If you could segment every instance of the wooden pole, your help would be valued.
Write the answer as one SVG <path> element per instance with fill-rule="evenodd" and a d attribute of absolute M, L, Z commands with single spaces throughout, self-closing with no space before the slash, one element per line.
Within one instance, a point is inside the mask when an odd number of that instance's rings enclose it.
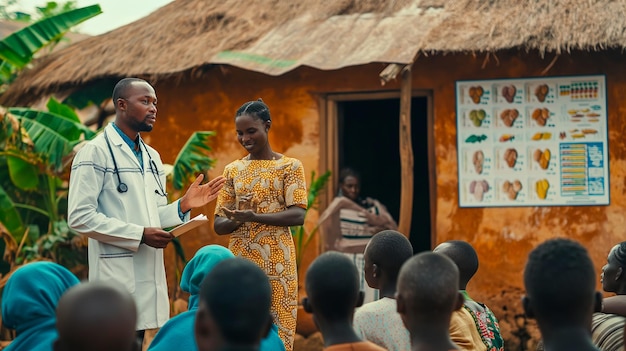
<path fill-rule="evenodd" d="M 411 100 L 412 96 L 411 71 L 411 65 L 406 65 L 402 71 L 399 134 L 399 142 L 401 165 L 401 192 L 399 222 L 399 231 L 409 238 L 411 227 L 413 200 L 414 178 L 414 159 L 411 135 Z"/>

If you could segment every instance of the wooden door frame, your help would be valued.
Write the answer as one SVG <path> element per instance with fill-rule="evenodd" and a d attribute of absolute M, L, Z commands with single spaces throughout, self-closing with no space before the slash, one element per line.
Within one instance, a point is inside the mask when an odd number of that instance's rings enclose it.
<path fill-rule="evenodd" d="M 338 129 L 338 119 L 337 106 L 339 102 L 346 101 L 393 99 L 397 99 L 400 104 L 401 90 L 391 91 L 353 92 L 318 94 L 319 125 L 319 143 L 320 147 L 319 158 L 319 170 L 321 175 L 328 170 L 339 170 Z M 429 185 L 429 195 L 431 226 L 431 250 L 436 242 L 436 201 L 437 197 L 436 186 L 436 160 L 434 140 L 434 116 L 432 91 L 413 89 L 411 97 L 425 97 L 427 101 L 427 137 Z M 336 194 L 338 181 L 338 172 L 332 172 L 330 179 L 319 199 L 320 212 L 325 209 Z"/>

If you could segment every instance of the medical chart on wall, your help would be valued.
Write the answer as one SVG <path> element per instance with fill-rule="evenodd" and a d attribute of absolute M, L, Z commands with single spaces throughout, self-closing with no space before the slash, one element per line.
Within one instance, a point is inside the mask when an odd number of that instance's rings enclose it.
<path fill-rule="evenodd" d="M 459 203 L 460 207 L 547 206 L 592 205 L 609 205 L 609 178 L 606 83 L 603 75 L 588 76 L 552 77 L 523 79 L 456 81 L 456 88 Z"/>

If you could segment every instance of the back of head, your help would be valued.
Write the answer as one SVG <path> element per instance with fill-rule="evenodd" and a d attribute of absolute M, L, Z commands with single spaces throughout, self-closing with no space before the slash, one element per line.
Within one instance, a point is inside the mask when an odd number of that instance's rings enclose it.
<path fill-rule="evenodd" d="M 270 121 L 271 119 L 269 108 L 263 101 L 262 98 L 254 101 L 249 101 L 245 103 L 237 110 L 235 118 L 244 115 L 249 115 L 259 119 L 265 122 Z"/>
<path fill-rule="evenodd" d="M 388 275 L 390 280 L 395 280 L 402 266 L 413 254 L 413 249 L 409 240 L 402 234 L 394 230 L 385 230 L 378 233 L 371 239 L 366 248 L 364 253 L 367 261 L 372 264 L 374 264 Z"/>
<path fill-rule="evenodd" d="M 137 348 L 135 333 L 137 314 L 133 298 L 123 287 L 109 283 L 95 281 L 81 284 L 69 290 L 60 300 L 57 310 L 57 329 L 59 333 L 59 338 L 55 343 L 55 351 L 80 351 L 84 350 L 97 351 L 131 351 Z"/>
<path fill-rule="evenodd" d="M 530 252 L 524 273 L 524 281 L 527 297 L 524 303 L 529 315 L 536 317 L 540 325 L 571 326 L 579 326 L 584 325 L 588 328 L 596 297 L 595 288 L 595 270 L 592 262 L 585 248 L 577 242 L 567 239 L 558 238 L 546 241 Z"/>
<path fill-rule="evenodd" d="M 208 317 L 215 323 L 223 340 L 230 345 L 252 346 L 258 345 L 266 333 L 271 323 L 270 307 L 271 303 L 271 288 L 266 274 L 255 264 L 242 258 L 230 258 L 222 261 L 216 265 L 201 283 L 200 298 L 201 310 L 206 310 Z"/>
<path fill-rule="evenodd" d="M 397 287 L 398 305 L 405 304 L 405 323 L 415 321 L 430 323 L 444 322 L 447 328 L 452 312 L 458 307 L 459 299 L 458 285 L 459 275 L 458 269 L 454 262 L 446 256 L 430 252 L 424 252 L 411 257 L 402 267 L 399 274 Z M 410 329 L 416 326 L 406 325 Z"/>
<path fill-rule="evenodd" d="M 457 240 L 450 241 L 447 241 L 437 246 L 433 251 L 434 252 L 442 254 L 450 258 L 457 266 L 459 270 L 460 280 L 459 284 L 460 288 L 464 290 L 466 286 L 478 270 L 479 263 L 477 254 L 473 247 L 468 242 Z"/>
<path fill-rule="evenodd" d="M 311 264 L 306 272 L 305 287 L 308 298 L 308 306 L 304 306 L 308 311 L 313 313 L 317 317 L 321 317 L 327 320 L 340 320 L 351 317 L 356 307 L 360 302 L 360 293 L 359 274 L 356 267 L 350 259 L 340 253 L 331 251 L 323 254 L 316 258 Z"/>
<path fill-rule="evenodd" d="M 234 257 L 231 251 L 224 247 L 219 245 L 208 245 L 199 249 L 193 257 L 187 264 L 184 269 L 181 278 L 180 286 L 183 291 L 190 293 L 188 308 L 190 311 L 198 308 L 198 295 L 202 281 L 211 270 L 221 261 Z"/>
<path fill-rule="evenodd" d="M 8 328 L 17 330 L 20 335 L 26 328 L 34 327 L 41 330 L 49 321 L 51 327 L 54 328 L 55 311 L 58 301 L 67 290 L 80 282 L 75 275 L 61 265 L 51 262 L 33 262 L 25 265 L 17 269 L 9 278 L 3 290 L 2 297 L 2 322 Z"/>

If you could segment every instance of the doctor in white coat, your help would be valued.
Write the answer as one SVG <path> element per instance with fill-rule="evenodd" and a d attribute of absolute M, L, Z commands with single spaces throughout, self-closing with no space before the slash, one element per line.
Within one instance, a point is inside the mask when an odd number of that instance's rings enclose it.
<path fill-rule="evenodd" d="M 180 224 L 189 219 L 189 210 L 207 204 L 216 198 L 225 181 L 222 175 L 201 186 L 204 175 L 200 174 L 181 199 L 168 204 L 165 189 L 166 179 L 162 162 L 158 152 L 143 142 L 139 133 L 151 131 L 156 120 L 157 108 L 157 98 L 153 87 L 145 81 L 134 78 L 126 78 L 117 83 L 113 93 L 116 115 L 115 122 L 105 127 L 104 132 L 86 144 L 76 155 L 71 170 L 68 200 L 68 223 L 72 229 L 89 237 L 88 255 L 90 280 L 115 281 L 124 285 L 133 296 L 139 314 L 137 324 L 138 338 L 143 339 L 143 330 L 161 327 L 169 318 L 169 302 L 163 258 L 163 250 L 174 237 L 162 228 Z"/>

